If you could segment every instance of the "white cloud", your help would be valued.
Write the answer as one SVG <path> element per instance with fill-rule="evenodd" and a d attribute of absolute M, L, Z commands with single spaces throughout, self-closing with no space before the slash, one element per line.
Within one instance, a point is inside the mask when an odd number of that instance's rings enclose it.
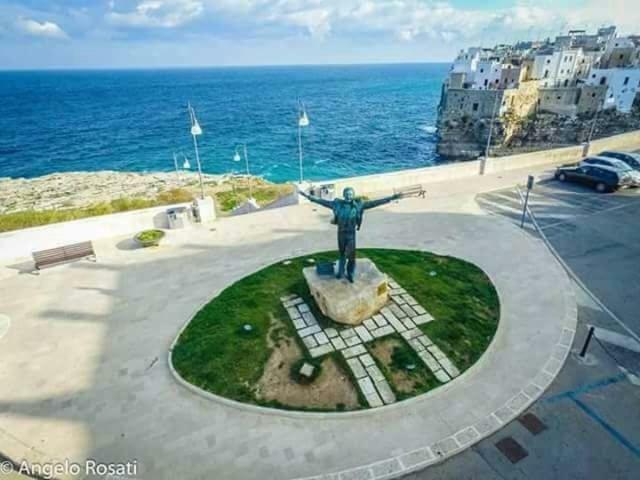
<path fill-rule="evenodd" d="M 521 31 L 553 20 L 553 12 L 538 7 L 519 4 L 513 7 L 496 11 L 460 9 L 446 2 L 418 0 L 206 0 L 208 8 L 220 14 L 247 19 L 258 25 L 265 22 L 304 29 L 310 36 L 323 38 L 331 32 L 340 33 L 387 33 L 408 42 L 422 36 L 448 41 L 457 38 L 462 39 L 477 35 L 488 29 Z"/>
<path fill-rule="evenodd" d="M 553 36 L 568 28 L 580 27 L 592 30 L 604 24 L 616 23 L 622 31 L 632 32 L 640 23 L 640 9 L 630 9 L 630 0 L 586 0 L 584 5 L 565 6 L 554 0 L 515 0 L 512 6 L 496 9 L 480 9 L 456 7 L 450 2 L 438 0 L 202 0 L 207 10 L 231 21 L 238 18 L 259 26 L 265 24 L 300 29 L 313 37 L 325 38 L 330 35 L 348 35 L 352 33 L 366 33 L 389 34 L 405 41 L 413 41 L 422 37 L 450 42 L 455 41 L 462 42 L 483 38 L 489 41 L 511 41 L 516 37 L 524 39 L 530 37 Z"/>
<path fill-rule="evenodd" d="M 302 10 L 287 14 L 275 19 L 280 20 L 291 25 L 305 28 L 312 37 L 323 38 L 330 32 L 331 28 L 331 21 L 330 23 L 331 12 L 325 9 L 312 9 L 310 10 Z"/>
<path fill-rule="evenodd" d="M 57 39 L 67 39 L 68 37 L 65 31 L 56 24 L 56 23 L 48 21 L 39 22 L 33 19 L 19 18 L 16 23 L 18 30 L 25 34 L 37 37 L 41 37 Z"/>
<path fill-rule="evenodd" d="M 143 0 L 137 4 L 134 10 L 124 13 L 112 11 L 107 14 L 107 19 L 111 24 L 133 27 L 149 27 L 172 28 L 183 25 L 193 20 L 201 15 L 204 11 L 204 7 L 202 1 L 198 0 Z"/>
<path fill-rule="evenodd" d="M 497 9 L 458 8 L 446 0 L 136 0 L 134 8 L 126 9 L 120 5 L 125 2 L 109 0 L 110 10 L 105 17 L 114 26 L 174 28 L 187 24 L 197 18 L 215 20 L 214 24 L 253 26 L 255 35 L 259 37 L 263 27 L 272 34 L 278 27 L 284 35 L 292 31 L 303 32 L 313 38 L 322 39 L 332 36 L 348 36 L 352 34 L 371 33 L 410 42 L 422 38 L 461 43 L 473 41 L 499 42 L 531 37 L 552 36 L 569 27 L 595 28 L 601 24 L 614 22 L 624 27 L 640 23 L 639 10 L 629 9 L 629 0 L 610 0 L 604 5 L 601 0 L 585 0 L 585 5 L 568 7 L 554 0 L 514 0 L 513 6 Z"/>

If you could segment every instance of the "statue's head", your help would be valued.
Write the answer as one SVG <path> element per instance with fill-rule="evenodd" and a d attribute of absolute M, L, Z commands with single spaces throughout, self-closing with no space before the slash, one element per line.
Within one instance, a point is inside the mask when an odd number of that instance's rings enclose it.
<path fill-rule="evenodd" d="M 344 200 L 349 201 L 349 202 L 355 199 L 355 192 L 353 188 L 349 187 L 346 187 L 343 191 L 343 196 Z"/>

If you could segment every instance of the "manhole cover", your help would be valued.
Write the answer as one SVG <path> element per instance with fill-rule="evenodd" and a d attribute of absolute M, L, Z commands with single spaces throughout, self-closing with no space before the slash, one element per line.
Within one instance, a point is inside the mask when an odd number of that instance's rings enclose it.
<path fill-rule="evenodd" d="M 536 435 L 547 429 L 547 427 L 535 414 L 531 413 L 527 413 L 518 419 L 521 424 L 531 433 L 534 435 Z"/>
<path fill-rule="evenodd" d="M 8 332 L 10 324 L 10 319 L 8 316 L 0 314 L 0 338 L 1 338 Z"/>
<path fill-rule="evenodd" d="M 524 458 L 528 456 L 528 452 L 515 440 L 511 437 L 506 437 L 495 444 L 499 451 L 508 458 L 511 463 L 514 464 L 518 462 Z"/>

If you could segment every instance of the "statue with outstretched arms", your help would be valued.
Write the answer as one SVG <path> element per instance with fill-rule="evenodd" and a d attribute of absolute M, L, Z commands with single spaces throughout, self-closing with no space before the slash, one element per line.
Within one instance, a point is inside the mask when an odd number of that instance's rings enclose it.
<path fill-rule="evenodd" d="M 403 197 L 401 193 L 371 201 L 365 201 L 355 198 L 354 188 L 348 187 L 343 190 L 343 199 L 328 200 L 313 196 L 299 190 L 299 194 L 307 198 L 312 202 L 332 210 L 334 215 L 332 223 L 336 224 L 338 228 L 338 246 L 340 255 L 338 272 L 336 278 L 344 277 L 346 265 L 346 277 L 350 282 L 354 281 L 356 245 L 356 231 L 361 228 L 364 211 L 390 202 Z"/>

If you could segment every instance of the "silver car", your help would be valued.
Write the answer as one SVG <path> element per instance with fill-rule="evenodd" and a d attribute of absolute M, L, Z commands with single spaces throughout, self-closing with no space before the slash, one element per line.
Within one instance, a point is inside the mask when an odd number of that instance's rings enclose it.
<path fill-rule="evenodd" d="M 592 157 L 587 157 L 582 160 L 581 164 L 586 165 L 598 165 L 608 167 L 614 169 L 622 174 L 622 176 L 629 177 L 631 181 L 631 185 L 635 187 L 640 187 L 640 172 L 634 169 L 623 161 L 615 158 L 600 156 L 590 156 Z"/>
<path fill-rule="evenodd" d="M 615 151 L 605 151 L 598 154 L 598 156 L 603 157 L 612 158 L 620 160 L 624 162 L 636 170 L 640 170 L 640 154 L 636 153 Z"/>

